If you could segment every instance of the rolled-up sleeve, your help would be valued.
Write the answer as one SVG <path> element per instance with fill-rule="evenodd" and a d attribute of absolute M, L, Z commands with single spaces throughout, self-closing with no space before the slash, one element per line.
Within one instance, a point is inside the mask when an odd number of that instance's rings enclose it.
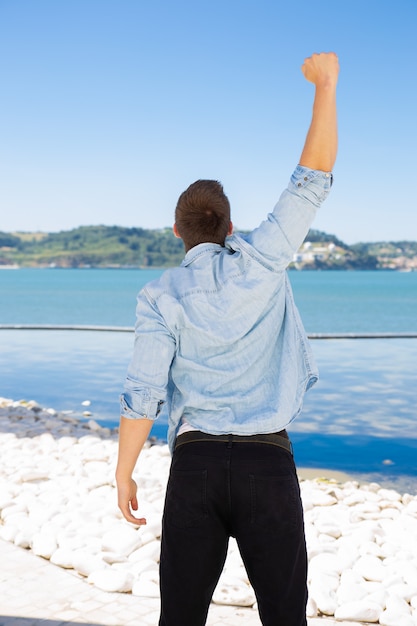
<path fill-rule="evenodd" d="M 136 314 L 135 339 L 133 353 L 128 369 L 123 392 L 120 397 L 120 411 L 122 416 L 131 419 L 157 419 L 162 407 L 166 400 L 170 366 L 175 353 L 175 338 L 166 325 L 156 305 L 148 295 L 146 289 L 139 293 Z"/>
<path fill-rule="evenodd" d="M 266 264 L 270 264 L 271 269 L 283 269 L 292 261 L 293 257 L 303 242 L 314 219 L 316 212 L 329 193 L 333 179 L 332 173 L 314 170 L 298 165 L 292 175 L 288 186 L 281 195 L 273 210 L 262 224 L 251 233 L 249 241 L 254 248 L 264 257 Z"/>

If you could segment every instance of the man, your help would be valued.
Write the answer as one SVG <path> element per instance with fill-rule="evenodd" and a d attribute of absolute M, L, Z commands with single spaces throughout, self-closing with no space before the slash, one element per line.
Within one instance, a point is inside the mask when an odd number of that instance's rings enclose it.
<path fill-rule="evenodd" d="M 132 514 L 139 508 L 132 473 L 139 454 L 164 401 L 168 403 L 169 421 L 168 440 L 173 456 L 164 509 L 160 564 L 161 608 L 160 626 L 204 626 L 209 604 L 225 561 L 229 536 L 235 537 L 257 598 L 260 617 L 264 626 L 306 626 L 306 577 L 307 561 L 301 500 L 290 443 L 285 429 L 300 411 L 305 391 L 316 381 L 318 376 L 308 341 L 293 300 L 286 269 L 307 233 L 316 211 L 330 190 L 337 149 L 336 95 L 339 61 L 334 53 L 320 53 L 306 59 L 302 68 L 305 78 L 315 85 L 313 116 L 298 166 L 272 213 L 257 229 L 245 236 L 232 235 L 229 203 L 217 181 L 196 181 L 180 196 L 176 210 L 174 232 L 183 239 L 186 255 L 180 267 L 169 270 L 139 293 L 138 300 L 135 345 L 122 398 L 118 464 L 116 472 L 119 506 L 126 520 L 140 526 L 147 521 Z"/>

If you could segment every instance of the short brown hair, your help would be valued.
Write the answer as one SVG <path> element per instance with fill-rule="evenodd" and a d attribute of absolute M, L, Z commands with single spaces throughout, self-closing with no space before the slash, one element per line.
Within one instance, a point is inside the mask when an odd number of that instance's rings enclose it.
<path fill-rule="evenodd" d="M 201 243 L 211 242 L 223 245 L 229 231 L 230 219 L 230 204 L 220 182 L 213 180 L 197 180 L 188 187 L 179 197 L 175 212 L 175 220 L 178 232 L 182 239 L 187 250 Z"/>

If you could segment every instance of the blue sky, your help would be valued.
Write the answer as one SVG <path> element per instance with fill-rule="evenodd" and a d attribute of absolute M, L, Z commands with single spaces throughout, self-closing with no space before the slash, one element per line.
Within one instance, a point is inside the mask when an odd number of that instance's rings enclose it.
<path fill-rule="evenodd" d="M 417 239 L 416 167 L 417 163 L 417 1 L 333 0 L 286 2 L 267 0 L 0 0 L 0 231 L 61 231 L 82 225 L 100 224 L 159 228 L 171 225 L 177 196 L 196 178 L 221 179 L 232 205 L 232 218 L 237 228 L 248 229 L 256 226 L 274 205 L 299 158 L 311 115 L 313 88 L 303 77 L 299 66 L 313 52 L 334 50 L 339 56 L 341 69 L 338 93 L 339 121 L 339 150 L 333 190 L 313 225 L 348 242 Z"/>

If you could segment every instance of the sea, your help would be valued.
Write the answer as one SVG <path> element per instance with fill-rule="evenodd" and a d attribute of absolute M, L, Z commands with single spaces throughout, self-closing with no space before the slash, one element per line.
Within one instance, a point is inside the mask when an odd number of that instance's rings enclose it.
<path fill-rule="evenodd" d="M 288 428 L 298 466 L 320 470 L 335 470 L 346 472 L 359 480 L 367 480 L 412 493 L 417 493 L 417 273 L 388 271 L 289 271 L 296 302 L 309 335 L 320 371 L 320 381 L 306 394 L 302 412 Z M 94 419 L 102 425 L 116 426 L 119 419 L 119 398 L 133 346 L 136 296 L 141 287 L 162 274 L 158 269 L 50 269 L 0 270 L 0 396 L 17 400 L 34 400 L 43 406 L 69 412 L 80 419 Z M 166 441 L 167 417 L 164 412 L 154 425 L 151 435 L 159 441 Z"/>

